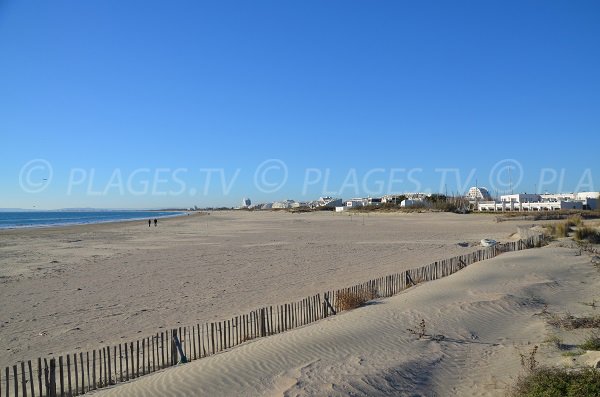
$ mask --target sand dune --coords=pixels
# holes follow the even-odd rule
[[[518,352],[528,353],[534,344],[539,344],[553,331],[539,314],[547,303],[549,311],[579,313],[594,310],[578,303],[591,300],[600,288],[600,278],[586,256],[577,256],[575,250],[552,246],[543,248],[505,254],[494,259],[477,263],[449,277],[420,285],[391,298],[327,319],[306,327],[252,342],[223,353],[98,392],[97,395],[138,396],[190,395],[232,396],[236,395],[333,396],[503,396],[521,370]],[[439,341],[417,338],[405,329],[416,326],[421,319],[425,319],[428,333],[443,335],[444,339]],[[554,365],[564,361],[551,345],[541,344],[540,359],[543,364]],[[581,360],[593,361],[587,354]]]

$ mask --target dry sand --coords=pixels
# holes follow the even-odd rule
[[[0,367],[50,354],[59,355],[137,339],[154,333],[162,328],[230,318],[261,306],[292,301],[316,293],[353,284],[473,250],[456,244],[464,241],[475,244],[484,237],[507,241],[517,229],[514,222],[495,223],[494,216],[442,214],[401,214],[354,216],[325,213],[293,214],[282,212],[217,212],[204,216],[195,215],[160,221],[159,227],[148,227],[144,221],[41,229],[0,230]]]
[[[518,375],[522,373],[519,353],[528,354],[536,343],[541,346],[537,359],[544,365],[588,365],[600,360],[599,352],[589,352],[576,358],[563,357],[557,348],[543,340],[559,331],[549,326],[541,313],[546,303],[548,311],[579,314],[595,314],[592,308],[582,305],[598,295],[600,288],[600,275],[586,255],[578,256],[576,250],[557,247],[544,248],[504,254],[494,259],[477,263],[449,277],[420,285],[395,296],[296,330],[254,341],[220,354],[151,375],[116,387],[98,392],[97,396],[312,396],[504,396]],[[425,318],[428,333],[445,336],[441,341],[419,339],[405,329],[416,325]],[[579,343],[589,334],[588,330],[562,334],[566,344]]]

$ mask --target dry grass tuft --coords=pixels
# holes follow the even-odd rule
[[[587,241],[593,244],[600,244],[600,233],[593,228],[588,226],[580,226],[575,230],[575,234],[574,236],[576,240],[581,241]]]
[[[416,328],[416,329],[407,328],[407,331],[419,337],[420,340],[422,338],[429,335],[426,334],[426,324],[424,319],[421,319],[421,320]]]
[[[569,217],[566,221],[559,223],[544,225],[550,235],[556,238],[562,238],[569,237],[569,233],[571,232],[571,228],[578,226],[582,227],[583,223],[581,216],[576,215]]]
[[[364,291],[363,293],[350,291],[351,290],[343,290],[336,295],[336,301],[337,311],[342,311],[354,309],[362,306],[369,301],[377,298],[378,296],[376,292],[372,290],[368,291]]]
[[[536,344],[532,349],[527,356],[521,353],[519,353],[521,361],[521,366],[528,371],[531,372],[535,371],[539,363],[536,359],[535,357],[539,348]]]
[[[555,226],[554,231],[554,235],[557,239],[558,238],[568,237],[568,235],[570,231],[570,227],[571,226],[566,223],[560,223],[556,225]]]
[[[570,227],[575,226],[579,226],[583,225],[583,220],[581,216],[579,215],[575,215],[570,217],[569,217],[565,223],[566,225]]]
[[[553,326],[567,329],[572,330],[572,329],[587,328],[600,328],[600,316],[575,317],[567,313],[565,316],[553,315],[548,319],[548,323]]]

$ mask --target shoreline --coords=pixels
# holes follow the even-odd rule
[[[84,226],[104,224],[113,224],[133,222],[149,219],[146,217],[140,217],[138,218],[116,219],[85,222],[71,222],[55,224],[40,224],[34,225],[12,226],[0,226],[0,232],[8,230],[24,230],[39,229],[46,230],[54,228],[59,228],[80,226]],[[168,219],[178,217],[191,215],[194,212],[186,211],[163,211],[159,210],[153,211],[149,210],[143,212],[173,212],[173,214],[167,215],[156,216],[156,219]],[[68,211],[39,211],[44,213],[51,212],[70,212]],[[111,210],[107,210],[105,211],[89,211],[92,212],[111,212]],[[79,212],[84,213],[87,211],[76,211]],[[28,213],[32,213],[36,211],[31,211]],[[122,211],[126,213],[130,211]],[[14,211],[9,213],[15,213]]]

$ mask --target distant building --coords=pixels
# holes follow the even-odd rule
[[[380,205],[382,202],[382,198],[375,198],[369,197],[367,198],[353,198],[345,202],[345,206],[348,207],[358,207],[370,205]]]
[[[366,199],[360,198],[354,198],[349,200],[348,199],[345,203],[345,206],[349,208],[355,207],[359,207],[367,205],[367,203]]]
[[[297,202],[294,200],[287,199],[289,200],[274,202],[271,207],[273,209],[287,209],[299,206]]]
[[[593,210],[598,209],[598,201],[600,201],[600,192],[581,192],[577,193],[570,193],[548,194],[544,194],[540,195],[543,202],[548,202],[567,201],[572,200],[577,201],[581,201],[584,209],[588,209]]]
[[[523,193],[507,195],[502,195],[499,202],[491,201],[479,202],[476,207],[480,211],[544,211],[567,210],[590,210],[597,209],[600,198],[600,192],[582,192],[580,193],[538,194],[531,194]]]
[[[341,198],[334,198],[327,196],[324,197],[321,197],[317,200],[310,203],[311,208],[312,207],[327,207],[331,208],[339,206],[341,206],[343,202]]]
[[[403,199],[407,197],[406,195],[402,194],[387,194],[389,195],[384,195],[382,198],[382,203],[387,203],[400,204],[400,203]]]
[[[374,198],[370,197],[368,198],[367,199],[367,205],[380,205],[382,202],[382,198]]]
[[[520,193],[518,194],[503,195],[499,198],[501,202],[525,203],[534,202],[542,202],[540,194],[534,194]]]
[[[490,201],[493,199],[492,198],[488,191],[485,187],[471,187],[465,197],[471,201],[475,201],[479,200],[484,201]]]
[[[426,205],[426,203],[424,199],[414,198],[416,199],[406,199],[401,202],[400,206],[408,208],[409,207],[422,206]]]
[[[242,201],[242,206],[243,208],[247,208],[251,206],[251,200],[248,198],[244,198]]]

